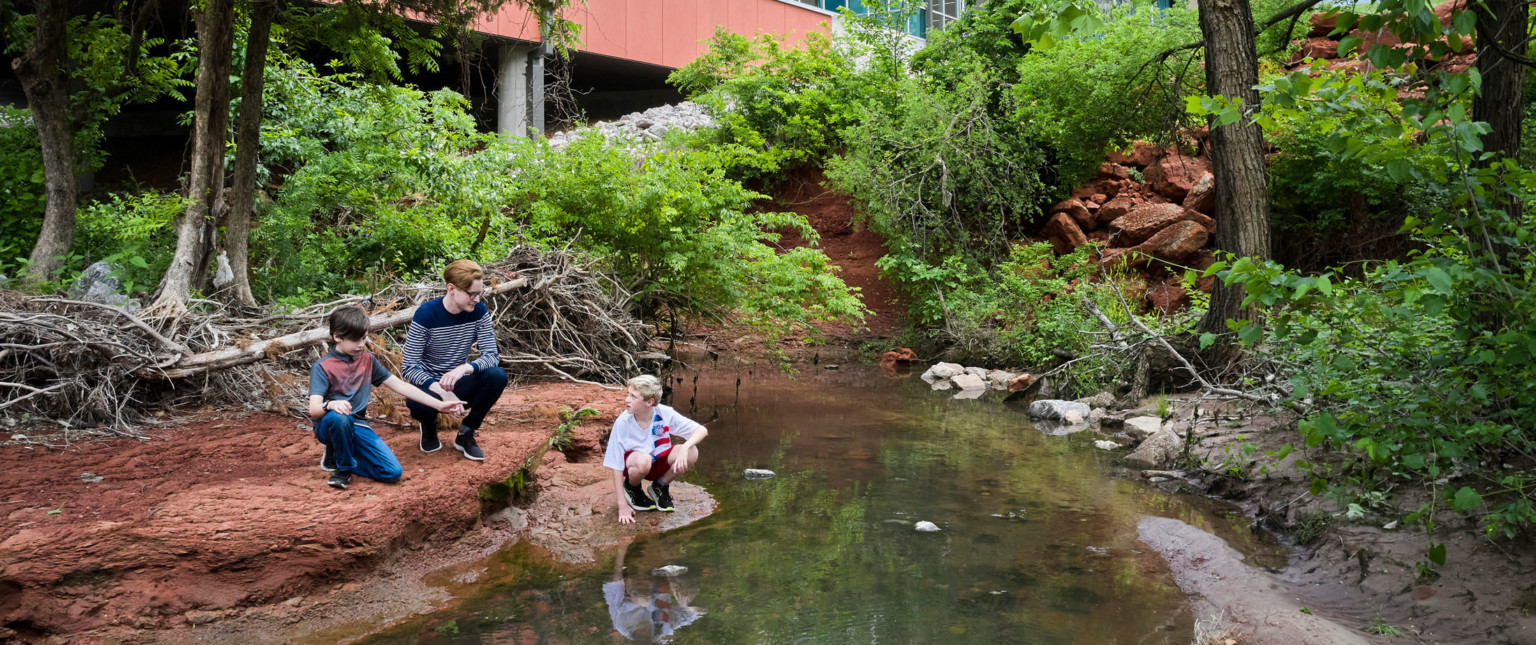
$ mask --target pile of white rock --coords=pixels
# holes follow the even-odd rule
[[[674,105],[665,105],[626,115],[614,121],[599,122],[592,125],[550,135],[547,140],[552,147],[561,148],[591,132],[602,132],[610,139],[634,142],[661,141],[668,131],[676,129],[693,130],[714,127],[714,120],[701,105],[688,100]]]
[[[962,395],[973,392],[978,396],[988,390],[1007,390],[1011,381],[1019,375],[1002,370],[991,370],[979,367],[967,367],[954,363],[939,362],[931,367],[920,377],[935,390],[959,389],[961,393],[956,398],[975,398]]]

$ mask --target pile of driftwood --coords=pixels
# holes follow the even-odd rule
[[[442,295],[442,284],[400,284],[366,295],[353,296],[292,311],[236,312],[215,301],[193,300],[186,314],[170,319],[140,318],[117,307],[49,297],[28,297],[12,292],[0,292],[0,416],[10,420],[47,419],[64,427],[64,440],[92,432],[127,434],[153,410],[193,403],[277,403],[303,394],[300,377],[329,340],[326,315],[339,305],[360,305],[370,312],[375,343],[404,344],[404,327],[422,302]],[[485,302],[492,312],[503,367],[514,377],[538,376],[617,383],[640,370],[649,338],[647,328],[629,313],[630,294],[592,268],[591,262],[566,252],[521,247],[488,268]]]

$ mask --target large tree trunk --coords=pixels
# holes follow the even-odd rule
[[[1247,0],[1198,0],[1199,18],[1204,41],[1207,93],[1241,100],[1245,116],[1232,124],[1211,128],[1210,140],[1215,189],[1216,247],[1234,254],[1263,260],[1270,259],[1269,199],[1267,191],[1262,130],[1252,119],[1261,103],[1256,87],[1258,83],[1258,67],[1252,14]],[[1257,309],[1239,307],[1244,295],[1240,287],[1227,287],[1218,282],[1211,298],[1210,308],[1201,324],[1202,330],[1219,333],[1227,332],[1227,319],[1257,321]]]
[[[1482,78],[1481,91],[1473,98],[1473,119],[1488,123],[1492,130],[1483,137],[1484,150],[1498,154],[1496,158],[1478,163],[1484,165],[1499,159],[1519,159],[1524,112],[1523,89],[1526,71],[1522,64],[1501,54],[1499,48],[1522,56],[1528,51],[1527,32],[1529,21],[1529,8],[1525,0],[1483,0],[1482,6],[1471,9],[1476,13],[1477,69]],[[1518,218],[1521,205],[1518,199],[1505,199],[1500,205],[1509,211],[1509,216]]]
[[[225,141],[228,125],[229,95],[229,78],[231,70],[234,17],[232,0],[207,0],[202,10],[193,9],[198,34],[199,62],[197,73],[192,158],[187,193],[190,202],[177,225],[177,247],[171,263],[161,283],[159,296],[146,312],[149,316],[176,316],[184,312],[193,287],[199,286],[206,275],[214,230],[213,223],[223,188]]]
[[[39,0],[36,4],[36,27],[31,44],[22,55],[12,61],[12,67],[21,83],[38,133],[44,168],[46,199],[43,225],[26,270],[26,281],[33,283],[49,279],[58,271],[71,248],[76,219],[77,197],[74,155],[68,109],[68,80],[64,66],[66,62],[68,9],[64,0]]]
[[[247,306],[256,306],[249,282],[249,234],[254,206],[263,104],[264,72],[271,26],[277,9],[276,1],[259,1],[254,3],[246,45],[239,118],[236,137],[237,144],[229,202],[230,214],[226,227],[226,250],[234,281],[231,287],[233,300]]]

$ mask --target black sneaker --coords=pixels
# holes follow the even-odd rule
[[[331,446],[323,444],[323,454],[321,464],[322,469],[327,472],[334,472],[337,470],[334,452]]]
[[[462,453],[466,458],[476,461],[483,461],[485,458],[484,454],[475,441],[473,431],[466,432],[462,431],[456,435],[454,442],[454,447]]]
[[[343,490],[347,490],[351,477],[351,473],[347,472],[337,472],[332,474],[327,483],[331,487]]]
[[[434,419],[434,421],[430,424],[425,423],[421,424],[421,437],[419,445],[420,450],[425,453],[432,453],[441,449],[442,445],[438,436]]]
[[[623,482],[623,486],[627,494],[629,504],[633,509],[643,511],[656,509],[656,503],[644,492],[643,485],[639,486],[630,485],[627,479]]]
[[[670,495],[669,484],[662,483],[658,481],[652,484],[651,491],[654,496],[657,510],[667,512],[671,512],[675,510],[673,501]]]

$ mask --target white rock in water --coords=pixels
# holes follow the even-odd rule
[[[984,391],[987,386],[985,381],[980,377],[973,374],[966,373],[953,376],[950,381],[953,385],[963,390],[971,390]]]
[[[915,530],[922,532],[937,532],[941,530],[936,524],[928,521],[918,521],[915,526]]]
[[[669,577],[679,575],[688,571],[687,567],[679,565],[666,565],[652,570],[652,575]]]
[[[1120,444],[1113,441],[1105,440],[1099,440],[1094,442],[1095,447],[1104,450],[1115,450],[1121,447]]]
[[[1162,426],[1162,422],[1160,418],[1153,416],[1139,416],[1131,418],[1125,420],[1123,426],[1126,432],[1139,440],[1149,437],[1161,430]]]
[[[775,477],[777,475],[774,471],[763,469],[753,469],[749,468],[744,471],[745,478],[750,479],[766,479]]]
[[[1092,412],[1090,406],[1078,402],[1049,399],[1040,399],[1031,403],[1028,412],[1030,417],[1035,419],[1062,420],[1068,411],[1075,411],[1078,415],[1079,422]]]

